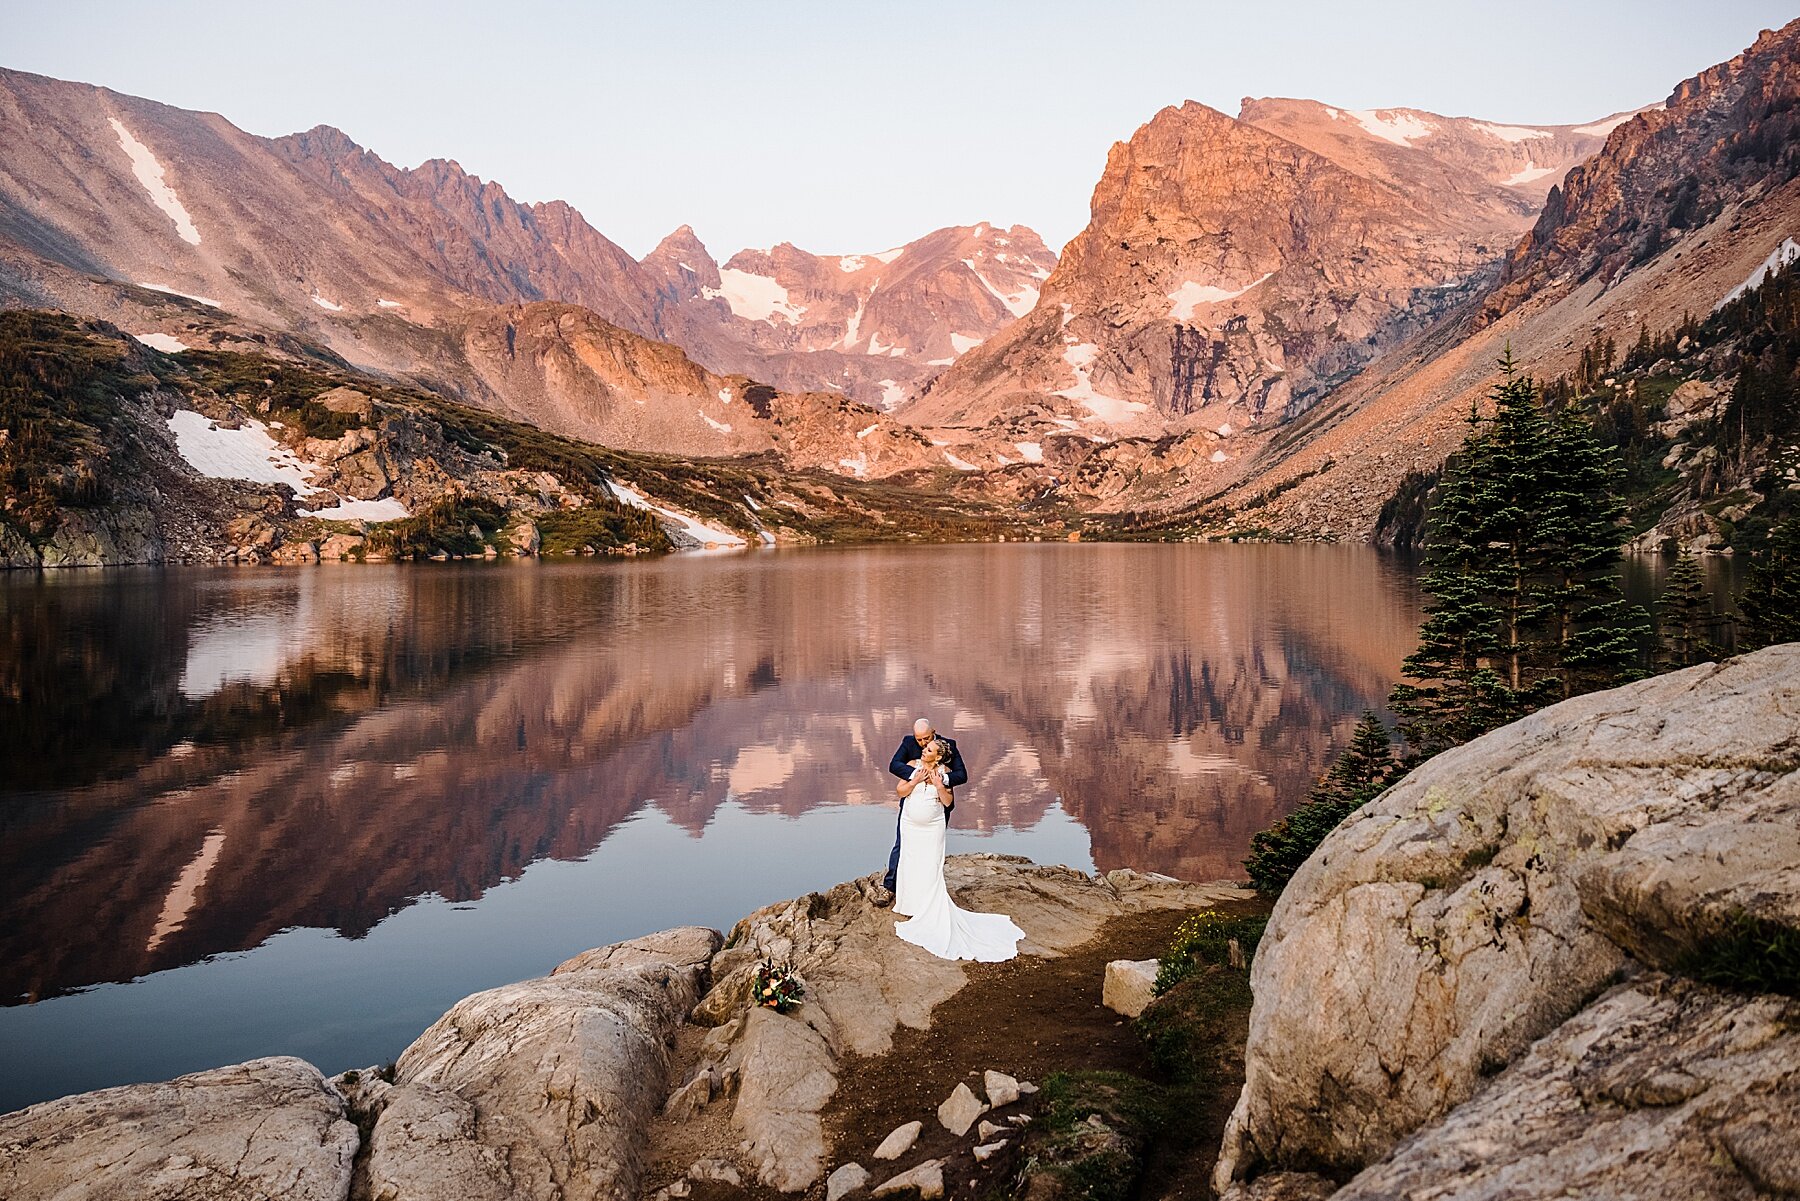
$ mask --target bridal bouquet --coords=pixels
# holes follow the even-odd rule
[[[771,960],[764,960],[758,967],[753,994],[758,1005],[773,1008],[779,1013],[784,1013],[799,1004],[804,994],[804,985],[788,963],[777,965]]]

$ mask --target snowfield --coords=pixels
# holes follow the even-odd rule
[[[1037,442],[1015,442],[1014,445],[1026,463],[1040,464],[1044,461],[1041,444]]]
[[[164,294],[191,300],[209,307],[218,308],[223,306],[216,300],[202,296],[184,293],[170,287],[162,285],[138,281],[138,286]]]
[[[1410,146],[1413,140],[1428,136],[1434,132],[1436,127],[1415,115],[1402,110],[1388,109],[1371,110],[1350,110],[1345,113],[1372,135],[1397,145]]]
[[[1037,289],[1028,286],[1013,294],[1004,293],[982,274],[975,263],[969,259],[962,259],[962,264],[969,270],[988,292],[992,295],[1015,317],[1022,317],[1031,311],[1036,305],[1039,294]]]
[[[299,515],[327,520],[346,521],[358,520],[377,523],[403,519],[411,516],[407,506],[397,498],[389,497],[376,500],[347,500],[329,508],[315,510],[297,509]]]
[[[1090,372],[1100,350],[1094,343],[1072,343],[1065,347],[1063,358],[1076,377],[1074,386],[1052,394],[1082,403],[1089,409],[1095,419],[1111,423],[1126,421],[1130,415],[1148,410],[1146,403],[1128,401],[1099,392],[1091,385]]]
[[[731,268],[724,268],[720,270],[721,286],[718,290],[702,287],[702,293],[709,299],[723,298],[735,315],[750,320],[773,322],[778,316],[790,324],[797,324],[805,313],[804,307],[790,303],[787,291],[773,278]]]
[[[950,339],[954,352],[959,356],[964,353],[983,343],[984,339],[958,333],[951,333]]]
[[[325,310],[333,312],[341,312],[344,307],[340,304],[336,303],[316,293],[311,296],[312,302]]]
[[[1554,173],[1556,168],[1550,167],[1537,168],[1532,161],[1528,159],[1526,168],[1500,181],[1503,186],[1516,187],[1536,181]]]
[[[731,433],[733,428],[731,424],[718,421],[708,415],[702,410],[697,410],[703,421],[717,432],[727,434]]]
[[[188,349],[188,345],[171,335],[157,332],[142,334],[131,335],[141,343],[161,352],[170,354],[179,353]]]
[[[1271,271],[1256,280],[1235,291],[1229,291],[1213,285],[1203,285],[1194,281],[1187,281],[1174,291],[1167,294],[1172,306],[1169,313],[1170,318],[1185,321],[1193,318],[1196,307],[1202,304],[1212,304],[1237,299],[1269,279],[1275,272]]]
[[[1474,122],[1471,127],[1497,139],[1511,143],[1517,143],[1531,139],[1552,137],[1549,131],[1535,128],[1497,125],[1483,122]]]
[[[267,426],[251,418],[239,429],[222,428],[200,413],[190,410],[177,410],[166,422],[176,438],[179,454],[199,473],[210,478],[235,479],[291,487],[299,497],[317,491],[310,480],[317,467],[299,458],[269,435]]]
[[[1737,299],[1747,292],[1761,287],[1771,274],[1778,273],[1800,258],[1800,246],[1792,237],[1788,237],[1741,283],[1727,293],[1714,307],[1714,312]]]
[[[178,237],[192,245],[200,245],[201,237],[182,201],[166,181],[164,169],[149,148],[142,143],[116,118],[109,118],[109,122],[131,163],[133,173],[148,194],[151,202],[174,222]]]
[[[632,507],[654,512],[665,519],[665,526],[704,547],[740,547],[748,545],[743,537],[731,531],[708,525],[694,518],[650,501],[643,493],[615,479],[608,482],[610,489],[620,502]]]

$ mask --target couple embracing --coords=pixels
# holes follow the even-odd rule
[[[960,910],[950,899],[943,875],[948,814],[954,807],[954,789],[967,781],[967,773],[954,741],[938,735],[927,717],[916,720],[913,733],[903,739],[888,768],[899,781],[895,791],[901,801],[896,840],[883,883],[886,892],[878,901],[892,903],[896,914],[907,919],[896,924],[897,935],[941,958],[997,962],[1015,957],[1017,943],[1024,933],[1008,916]]]

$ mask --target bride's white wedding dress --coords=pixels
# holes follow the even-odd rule
[[[909,919],[895,926],[898,936],[944,959],[996,962],[1013,958],[1024,932],[1006,915],[963,911],[952,902],[944,881],[946,819],[935,784],[923,783],[902,800],[900,851],[896,875],[894,913]]]

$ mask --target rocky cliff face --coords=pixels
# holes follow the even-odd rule
[[[1742,55],[1679,85],[1665,107],[1642,110],[1610,131],[1605,147],[1553,192],[1540,223],[1513,249],[1493,290],[1384,356],[1267,444],[1248,443],[1229,467],[1168,489],[1166,503],[1202,505],[1202,527],[1217,531],[1254,526],[1287,536],[1367,538],[1373,532],[1381,506],[1409,472],[1434,472],[1466,432],[1465,417],[1496,379],[1495,362],[1506,348],[1540,380],[1573,373],[1583,350],[1598,336],[1629,348],[1646,325],[1657,336],[1677,327],[1688,313],[1702,318],[1754,278],[1800,228],[1800,193],[1791,123],[1800,95],[1795,68],[1800,21],[1763,36]],[[1711,356],[1672,364],[1675,375],[1730,390],[1731,357]]]
[[[1795,1015],[1793,962],[1782,949],[1800,935],[1796,806],[1800,804],[1800,645],[1787,645],[1565,702],[1430,761],[1334,831],[1295,876],[1277,905],[1255,961],[1246,1084],[1226,1135],[1216,1186],[1259,1196],[1256,1178],[1296,1170],[1348,1182],[1340,1198],[1432,1194],[1466,1196],[1759,1196],[1787,1191],[1798,1179]]]
[[[1561,187],[1553,189],[1533,230],[1508,255],[1500,284],[1481,306],[1484,319],[1493,320],[1529,298],[1596,278],[1606,285],[1707,225],[1729,208],[1741,206],[1800,172],[1800,21],[1765,33],[1743,53],[1678,85],[1661,108],[1642,111],[1610,133],[1603,153],[1571,173]]]
[[[1237,120],[1193,102],[1164,110],[1112,153],[1093,198],[1091,224],[1066,249],[1035,313],[952,368],[907,415],[921,421],[977,425],[1035,402],[1103,433],[1148,435],[1281,421],[1304,410],[1329,388],[1460,300],[1536,211],[1532,185],[1598,146],[1600,126],[1526,129],[1402,110],[1351,113],[1306,101],[1251,101]]]
[[[679,326],[698,356],[721,369],[743,372],[788,391],[834,390],[875,406],[894,408],[963,353],[990,338],[1031,309],[1057,257],[1025,226],[1002,228],[985,224],[941,229],[905,245],[878,253],[820,256],[785,243],[768,250],[743,250],[720,267],[689,227],[676,230],[642,261],[656,281],[664,322]]]

